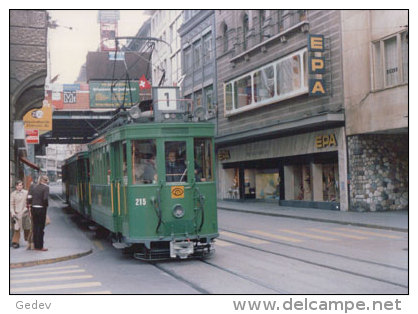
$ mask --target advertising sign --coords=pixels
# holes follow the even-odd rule
[[[27,144],[39,144],[39,130],[33,129],[35,130],[25,130],[25,139]]]
[[[49,104],[44,106],[40,109],[33,109],[27,112],[23,117],[24,127],[27,130],[31,130],[35,129],[38,130],[47,131],[52,130],[52,109]]]
[[[323,76],[326,72],[325,63],[325,59],[323,55],[325,48],[325,41],[323,35],[308,34],[308,55],[309,53],[308,62],[308,66],[310,78],[309,79],[309,96],[322,96],[327,94],[325,87],[325,82]]]
[[[114,85],[112,90],[112,81],[90,81],[90,108],[118,108],[123,102],[125,107],[130,107],[134,104],[139,102],[139,87],[137,81],[132,81],[128,82],[124,81],[119,82]]]

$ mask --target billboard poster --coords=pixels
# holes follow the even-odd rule
[[[139,102],[139,87],[137,81],[128,81],[130,82],[123,81],[117,82],[113,87],[113,91],[111,92],[112,81],[90,81],[89,85],[90,87],[90,108],[116,108],[120,106],[124,103],[124,107],[130,107],[135,104]]]

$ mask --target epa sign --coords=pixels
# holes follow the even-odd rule
[[[309,95],[314,96],[321,96],[326,95],[326,91],[323,76],[325,73],[325,58],[323,57],[323,53],[325,50],[324,35],[314,35],[310,34],[308,37],[308,49],[309,57],[308,59],[309,75],[313,77],[309,77]]]

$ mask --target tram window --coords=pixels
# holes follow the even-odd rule
[[[186,141],[169,141],[165,142],[166,178],[166,182],[187,182],[187,170],[186,145]]]
[[[194,150],[195,162],[194,167],[195,178],[197,182],[213,181],[212,164],[212,143],[211,139],[205,138],[198,138],[194,140]]]
[[[157,182],[156,154],[156,147],[155,140],[133,140],[132,143],[132,178],[133,184],[151,184]]]

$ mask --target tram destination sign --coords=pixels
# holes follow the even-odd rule
[[[124,104],[124,107],[130,107],[134,104],[139,102],[139,87],[137,81],[121,81],[115,84],[110,81],[90,81],[89,85],[90,89],[90,108],[116,108]],[[112,84],[114,85],[112,89]]]

